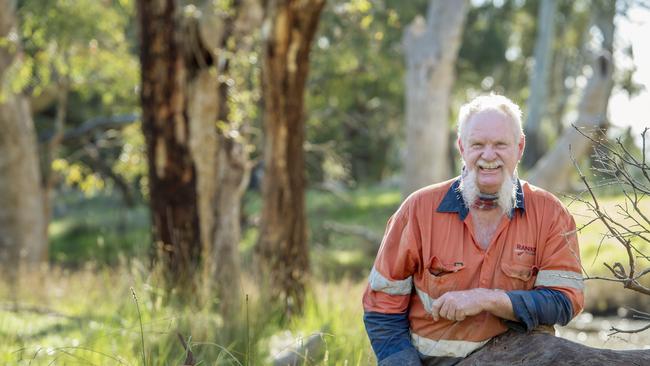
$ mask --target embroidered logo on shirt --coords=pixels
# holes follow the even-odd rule
[[[525,244],[516,244],[516,246],[514,250],[516,255],[518,256],[522,256],[523,254],[530,255],[535,255],[536,253],[536,247],[524,245]]]

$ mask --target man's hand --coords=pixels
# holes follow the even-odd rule
[[[447,292],[435,300],[432,307],[432,315],[434,320],[437,321],[441,318],[457,321],[461,321],[470,316],[476,315],[484,311],[488,311],[497,316],[509,319],[514,319],[514,315],[512,312],[512,305],[507,295],[503,291],[479,288],[468,290]]]

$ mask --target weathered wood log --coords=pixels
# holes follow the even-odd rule
[[[325,347],[325,342],[323,338],[323,333],[315,333],[302,340],[297,344],[286,349],[273,359],[273,366],[289,366],[310,365],[321,359],[323,355],[323,351]]]
[[[588,347],[544,332],[535,332],[527,334],[510,331],[502,335],[494,338],[485,346],[461,361],[457,366],[482,365],[526,365],[530,366],[553,365],[578,365],[582,366],[593,365],[650,365],[650,350],[631,350],[621,351]]]

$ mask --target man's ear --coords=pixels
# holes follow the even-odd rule
[[[520,140],[518,146],[518,160],[521,160],[523,153],[525,149],[525,135],[522,133],[520,137]]]
[[[457,146],[460,153],[462,155],[464,151],[464,149],[460,138],[458,138],[457,141]]]

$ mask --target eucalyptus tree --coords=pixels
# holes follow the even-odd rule
[[[0,247],[0,267],[5,271],[10,283],[14,283],[21,263],[32,265],[42,263],[47,260],[46,229],[37,148],[35,131],[28,99],[13,78],[22,67],[22,48],[14,0],[1,0],[0,6],[3,10],[0,14],[0,109],[0,173]]]
[[[286,314],[302,310],[309,265],[305,208],[305,179],[304,162],[305,124],[304,95],[309,69],[309,57],[313,38],[317,28],[325,0],[279,0],[266,2],[263,38],[263,56],[262,87],[264,103],[264,158],[265,168],[262,191],[263,204],[256,255],[265,288],[270,296],[281,303]]]
[[[595,136],[607,127],[608,122],[607,115],[608,103],[614,83],[615,64],[612,56],[614,33],[614,18],[616,14],[616,2],[608,1],[602,1],[593,9],[596,15],[594,23],[601,31],[602,37],[599,53],[595,55],[589,69],[588,81],[583,91],[578,107],[578,116],[572,124],[590,136]],[[591,149],[592,145],[591,141],[584,138],[574,127],[565,130],[558,140],[555,146],[551,149],[538,161],[530,172],[529,178],[531,182],[544,188],[556,192],[564,192],[572,190],[573,178],[575,173],[572,159],[580,161],[586,157]]]
[[[422,187],[452,177],[448,158],[449,146],[449,116],[451,93],[455,79],[455,65],[461,40],[465,19],[470,3],[466,1],[443,2],[431,0],[426,18],[417,17],[407,29],[404,35],[404,44],[407,70],[405,81],[406,109],[405,113],[406,125],[406,152],[404,160],[404,173],[402,191],[404,197]]]
[[[228,98],[230,80],[228,74],[228,45],[238,40],[233,38],[255,28],[255,9],[253,1],[236,2],[231,6],[211,1],[183,5],[176,0],[138,1],[138,22],[140,26],[141,46],[140,50],[142,79],[141,97],[142,103],[142,127],[147,145],[149,198],[152,220],[153,242],[169,286],[175,287],[188,294],[199,287],[202,279],[205,286],[217,285],[225,317],[229,318],[236,312],[239,293],[239,271],[238,258],[240,201],[249,168],[247,147],[229,123]]]
[[[553,46],[555,35],[555,26],[557,7],[557,0],[543,0],[539,2],[539,7],[534,55],[534,66],[531,72],[530,83],[530,92],[527,103],[527,110],[524,127],[526,136],[526,153],[523,159],[524,166],[531,167],[541,156],[543,152],[543,146],[545,143],[541,129],[541,121],[547,111],[548,92],[551,73],[551,64],[553,57]]]

